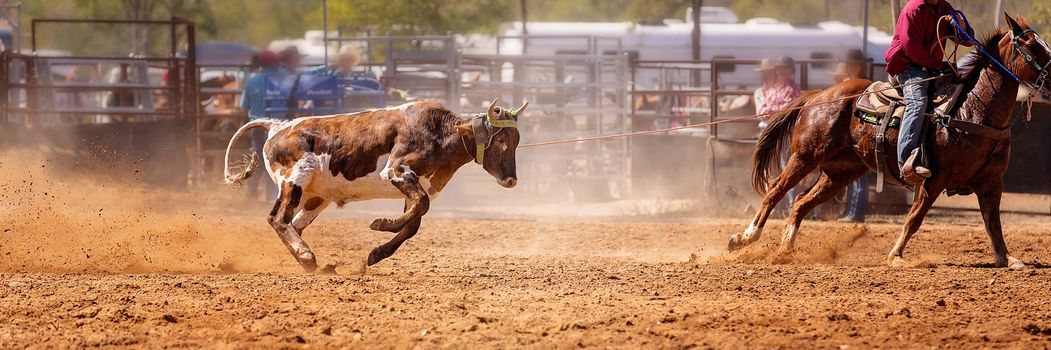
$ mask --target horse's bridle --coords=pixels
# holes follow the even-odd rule
[[[950,14],[951,19],[957,33],[974,44],[978,51],[987,57],[998,67],[1020,84],[1025,85],[1030,91],[1028,98],[1030,101],[1035,94],[1039,93],[1046,97],[1050,95],[1044,85],[1047,81],[1049,76],[1049,68],[1051,68],[1051,58],[1047,62],[1043,64],[1038,63],[1035,58],[1029,50],[1022,42],[1023,38],[1029,34],[1033,35],[1035,40],[1051,52],[1047,44],[1039,35],[1036,31],[1030,28],[1019,32],[1012,31],[1012,44],[1013,48],[1027,63],[1038,71],[1038,77],[1035,82],[1026,81],[1022,79],[1008,68],[994,56],[964,28],[971,28],[969,22],[963,12],[958,10],[954,10]],[[963,26],[959,21],[963,20]]]
[[[1032,34],[1034,39],[1049,52],[1051,51],[1047,44],[1039,35],[1036,31],[1030,28],[1016,34],[1012,32],[1012,44],[1015,51],[1022,56],[1026,63],[1038,71],[1038,79],[1034,82],[1029,82],[1023,81],[1016,76],[1014,77],[1020,82],[1026,84],[1032,93],[1038,92],[1045,96],[1048,96],[1048,92],[1044,86],[1047,80],[1049,73],[1049,67],[1051,67],[1051,59],[1042,65],[1038,63],[1030,51],[1021,43],[1026,34]]]

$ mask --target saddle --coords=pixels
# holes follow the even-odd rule
[[[891,123],[891,127],[897,127],[904,112],[904,99],[900,91],[888,82],[876,81],[869,85],[866,89],[863,96],[857,100],[856,107],[858,111],[867,115],[858,117],[869,123],[879,125],[881,117],[889,115],[896,120]],[[963,84],[940,84],[940,88],[936,89],[932,99],[928,105],[934,104],[934,109],[928,108],[927,119],[931,120],[950,115],[953,110],[956,101],[963,88]]]
[[[889,164],[885,155],[885,150],[887,146],[886,137],[888,130],[900,127],[905,105],[901,92],[888,82],[876,81],[869,85],[862,96],[858,99],[855,105],[858,118],[863,122],[880,126],[876,136],[875,149],[877,172],[876,192],[882,192],[887,172],[891,182],[903,186],[908,186],[907,182],[899,176],[897,164]],[[939,81],[935,87],[925,115],[926,125],[948,118],[956,112],[958,98],[963,89],[963,84],[953,84]],[[928,128],[924,127],[921,136],[920,157],[926,162],[925,144]],[[891,145],[891,149],[895,149],[897,145]]]

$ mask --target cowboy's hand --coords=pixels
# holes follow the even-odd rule
[[[973,46],[974,42],[968,39],[963,33],[959,33],[956,29],[957,28],[953,23],[959,24],[960,28],[969,33],[972,32],[967,22],[963,20],[962,15],[958,13],[955,13],[951,15],[946,15],[941,18],[951,26],[951,30],[956,31],[956,35],[954,39],[958,44],[965,46]]]

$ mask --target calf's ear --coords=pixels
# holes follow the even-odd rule
[[[463,125],[458,125],[457,124],[456,129],[459,135],[469,136],[473,136],[474,132],[472,126],[469,124],[461,124]]]

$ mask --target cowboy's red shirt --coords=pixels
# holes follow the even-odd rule
[[[940,0],[934,5],[927,4],[926,0],[909,0],[901,12],[897,21],[891,45],[884,56],[887,63],[886,71],[890,74],[899,74],[907,67],[914,64],[935,70],[941,69],[944,56],[941,46],[937,44],[938,36],[937,29],[939,18],[949,14],[955,9],[948,1]],[[955,33],[943,31],[942,35],[952,35]],[[970,42],[963,45],[969,46]]]

